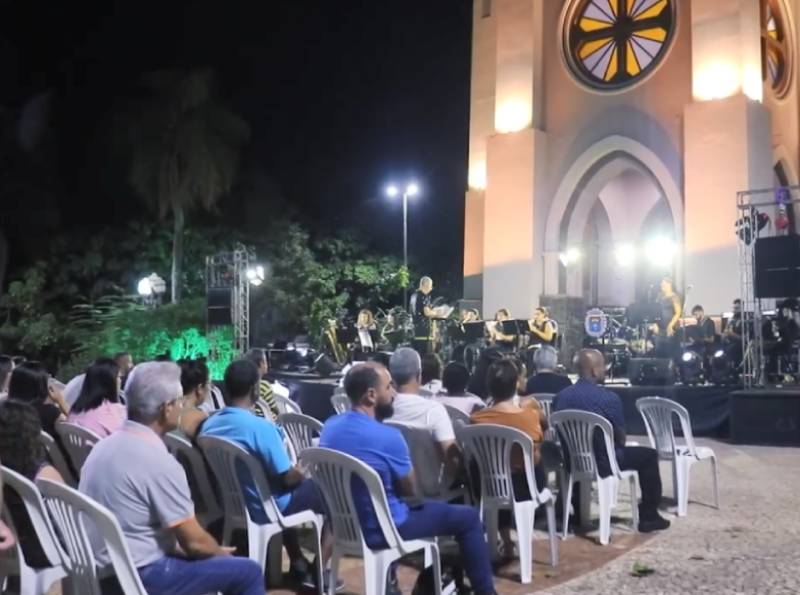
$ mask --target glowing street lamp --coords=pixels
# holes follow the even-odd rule
[[[257,265],[247,269],[246,274],[249,283],[255,287],[261,286],[265,279],[265,268],[261,265]]]
[[[403,210],[403,260],[404,268],[408,271],[408,247],[407,243],[408,233],[408,199],[419,194],[420,188],[416,182],[410,181],[402,192]],[[401,192],[399,188],[394,184],[390,184],[385,190],[386,194],[389,198],[396,198]],[[404,306],[407,310],[408,304],[408,288],[404,287]]]
[[[137,291],[146,303],[153,305],[157,304],[166,290],[166,284],[165,280],[155,273],[152,274],[140,280],[137,285]]]

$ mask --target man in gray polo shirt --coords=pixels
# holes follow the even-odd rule
[[[250,560],[231,556],[234,548],[222,547],[199,524],[196,518],[187,479],[183,468],[168,452],[162,440],[164,434],[176,428],[182,404],[183,393],[180,381],[180,368],[172,362],[152,362],[138,365],[126,390],[128,419],[120,430],[100,442],[94,447],[81,472],[80,491],[111,510],[117,517],[143,584],[150,595],[200,595],[211,592],[221,592],[226,595],[263,595],[265,591],[262,572],[258,564]],[[97,560],[101,566],[109,562],[107,553],[98,549]]]

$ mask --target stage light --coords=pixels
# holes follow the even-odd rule
[[[646,247],[646,254],[648,259],[653,265],[665,268],[671,267],[676,256],[677,248],[675,244],[671,239],[664,237],[657,237],[650,240]]]
[[[695,354],[692,352],[685,352],[682,356],[682,360],[684,363],[688,363],[692,361],[695,357]]]
[[[496,130],[500,133],[511,133],[520,131],[526,128],[531,124],[532,114],[531,106],[524,101],[516,99],[512,99],[501,103],[497,109],[495,116],[495,124]]]
[[[386,195],[391,198],[397,197],[399,193],[399,189],[394,185],[389,185],[386,189]]]
[[[581,257],[581,253],[579,249],[575,247],[572,247],[567,250],[559,254],[559,259],[562,264],[567,267],[578,262]]]
[[[725,354],[723,350],[718,350],[714,353],[714,357],[716,358],[720,358],[724,357]]]
[[[419,187],[416,183],[412,182],[407,186],[406,193],[409,197],[413,197],[419,193]]]
[[[468,186],[473,189],[480,190],[485,190],[487,186],[487,182],[486,161],[480,161],[469,167],[468,178]]]
[[[265,278],[265,268],[261,265],[257,265],[247,269],[246,274],[247,278],[251,285],[256,286],[260,286],[264,282]]]
[[[622,267],[629,267],[634,263],[636,258],[635,249],[632,244],[622,243],[616,245],[614,254],[617,264]]]
[[[138,282],[137,289],[138,294],[143,297],[150,297],[153,293],[153,289],[151,285],[149,277],[145,277]]]
[[[701,359],[696,352],[686,351],[681,355],[681,362],[679,366],[679,372],[681,381],[684,385],[693,384],[699,384],[704,382],[705,378]]]

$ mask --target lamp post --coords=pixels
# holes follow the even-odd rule
[[[403,266],[408,273],[408,201],[409,197],[413,197],[419,193],[419,186],[413,182],[409,182],[406,186],[402,193],[403,221]],[[386,189],[386,193],[388,197],[393,198],[397,197],[401,193],[397,186],[391,184]],[[405,309],[408,310],[408,284],[404,288],[404,300],[403,304]]]

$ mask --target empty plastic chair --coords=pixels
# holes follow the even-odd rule
[[[323,424],[314,418],[303,414],[293,413],[286,413],[280,415],[277,420],[278,425],[283,429],[285,434],[292,444],[293,449],[298,457],[305,449],[315,446],[314,441],[318,437],[322,430]]]
[[[530,583],[532,579],[534,516],[536,508],[543,504],[546,508],[550,546],[551,565],[558,565],[558,547],[556,538],[555,497],[547,488],[538,491],[533,470],[533,442],[528,435],[516,429],[494,424],[478,424],[463,429],[461,437],[466,457],[477,462],[481,489],[481,514],[487,529],[488,542],[496,556],[498,536],[498,511],[504,509],[512,511],[518,536],[518,546],[522,583]],[[532,499],[520,501],[515,498],[511,464],[512,451],[516,445],[521,450],[524,463],[524,472]]]
[[[134,564],[130,551],[119,524],[111,511],[74,489],[46,479],[39,479],[36,483],[52,519],[62,537],[68,561],[70,581],[77,595],[102,595],[98,578],[115,575],[125,595],[147,595]],[[95,534],[102,539],[111,561],[110,565],[102,569],[98,569],[92,544],[88,536],[89,527],[93,528]]]
[[[276,393],[273,394],[280,414],[287,413],[295,413],[302,414],[302,411],[299,405],[288,397],[286,397]]]
[[[19,576],[20,584],[20,595],[42,595],[51,587],[54,582],[67,576],[68,561],[66,554],[60,545],[39,491],[34,483],[22,475],[4,466],[2,466],[2,481],[19,497],[30,520],[33,530],[50,567],[40,568],[32,568],[25,559],[23,551],[18,540],[15,548],[8,552],[0,555],[0,577]],[[18,535],[7,507],[3,512],[9,526],[14,528],[14,532]]]
[[[601,416],[589,412],[573,410],[564,410],[552,414],[550,422],[559,434],[562,443],[570,462],[568,474],[566,495],[564,499],[563,535],[566,539],[573,486],[576,481],[587,484],[581,491],[582,501],[581,510],[583,523],[587,520],[590,489],[592,481],[597,481],[598,500],[600,511],[600,544],[607,545],[610,538],[611,510],[616,507],[618,490],[620,481],[627,480],[630,488],[633,530],[638,530],[637,472],[632,470],[621,471],[617,462],[613,441],[613,432],[611,424]],[[601,430],[611,474],[604,478],[600,476],[593,447],[595,428]]]
[[[77,486],[77,482],[60,448],[53,437],[43,430],[40,435],[40,440],[46,451],[46,455],[48,460],[59,473],[67,484],[73,487]]]
[[[80,476],[80,471],[86,459],[89,455],[94,445],[101,440],[100,436],[91,431],[76,424],[65,422],[60,422],[56,424],[56,429],[71,461],[72,466]]]
[[[325,448],[309,448],[301,454],[301,462],[307,467],[323,494],[330,511],[330,518],[335,541],[331,565],[331,574],[329,584],[329,594],[334,595],[340,559],[345,555],[362,557],[364,562],[365,595],[384,595],[386,591],[387,575],[390,565],[402,557],[422,550],[425,554],[425,565],[433,565],[433,581],[436,595],[441,594],[441,572],[438,547],[435,542],[421,539],[405,541],[399,534],[390,513],[383,485],[377,473],[359,460],[343,453]],[[365,543],[352,491],[353,478],[358,478],[368,491],[372,505],[387,544],[387,549],[371,550]]]
[[[320,548],[321,522],[311,509],[288,516],[283,515],[273,497],[261,462],[239,445],[219,437],[201,436],[198,443],[215,475],[222,495],[224,512],[223,544],[229,544],[233,528],[243,525],[247,529],[249,558],[255,561],[265,568],[268,547],[272,537],[281,534],[285,529],[308,523],[314,527],[317,558],[318,585],[321,593],[323,587]],[[268,522],[264,524],[254,522],[246,505],[245,488],[240,480],[240,474],[248,476],[259,497]],[[269,575],[271,584],[281,579],[281,546],[279,541],[270,553],[270,564]]]
[[[207,527],[214,522],[222,517],[222,509],[214,489],[203,454],[197,449],[192,444],[186,437],[174,432],[170,432],[165,435],[163,439],[169,451],[183,467],[187,475],[189,483],[193,490],[192,497],[197,509],[196,516],[199,522],[203,527]]]
[[[674,492],[678,507],[678,516],[687,516],[691,467],[696,462],[706,460],[711,462],[715,507],[719,508],[718,470],[716,456],[713,450],[708,447],[696,446],[694,442],[689,414],[685,407],[671,400],[659,397],[646,397],[636,400],[636,406],[644,420],[651,446],[658,452],[659,459],[672,462]],[[674,421],[677,417],[683,435],[684,443],[679,444],[674,431]]]
[[[342,392],[343,393],[334,393],[331,397],[331,403],[337,415],[348,412],[352,409],[352,404],[348,396]]]

